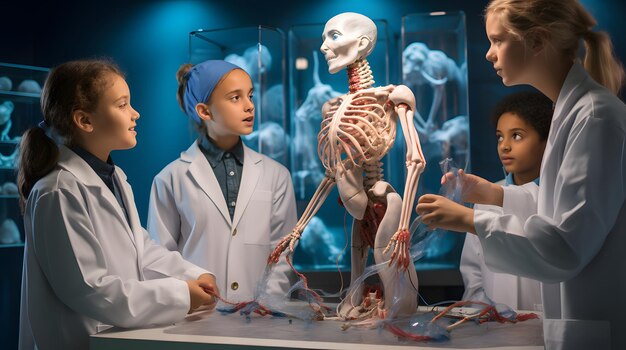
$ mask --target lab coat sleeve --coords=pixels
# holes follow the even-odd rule
[[[297,222],[297,214],[294,190],[290,174],[286,168],[283,168],[275,184],[272,202],[271,234],[270,238],[271,242],[271,247],[275,247],[281,239],[291,231],[295,226]],[[290,287],[290,282],[289,277],[292,275],[291,270],[285,259],[281,259],[273,268],[268,283],[268,289],[271,294],[281,296],[285,296]]]
[[[475,227],[483,248],[487,265],[494,270],[536,279],[545,282],[561,282],[576,276],[597,254],[614,224],[624,201],[624,178],[625,138],[623,129],[606,120],[592,116],[581,120],[571,128],[555,184],[542,182],[541,186],[554,186],[551,192],[553,196],[554,214],[550,216],[535,214],[524,220],[512,214],[501,215],[475,209]],[[528,194],[522,189],[509,188],[504,191],[504,204],[528,201]]]
[[[196,279],[201,275],[210,272],[191,263],[185,260],[178,251],[170,251],[153,241],[150,237],[147,231],[142,229],[142,234],[144,239],[143,266],[145,276],[151,279],[167,277],[173,277],[185,280]]]
[[[160,174],[154,178],[151,190],[147,225],[147,229],[153,239],[158,243],[171,251],[178,251],[178,242],[181,230],[180,215],[176,209],[177,205],[172,192],[172,185],[166,182],[171,180],[170,176],[166,179],[162,178]]]
[[[480,263],[483,258],[481,254],[480,242],[474,234],[467,233],[465,239],[460,261],[460,270],[464,284],[465,290],[462,299],[465,300],[489,302],[483,287],[483,279],[481,265]]]
[[[188,287],[185,281],[171,278],[143,281],[136,279],[125,279],[108,271],[104,253],[98,237],[92,226],[84,201],[69,191],[63,189],[43,194],[38,200],[33,209],[33,245],[36,257],[51,287],[59,299],[76,312],[104,323],[124,327],[137,327],[152,324],[167,324],[183,319],[189,310],[190,300]],[[136,265],[127,268],[137,269]]]
[[[505,214],[511,214],[521,218],[524,221],[532,215],[537,213],[537,207],[539,187],[535,182],[530,182],[519,186],[503,186],[504,196],[502,210]]]
[[[484,258],[480,242],[477,236],[467,232],[465,239],[460,261],[460,270],[464,282],[465,290],[463,300],[481,301],[487,303],[493,303],[487,294],[484,287],[485,279],[483,271],[483,262]],[[481,209],[502,214],[503,208],[498,206],[486,205],[475,205],[473,209]]]

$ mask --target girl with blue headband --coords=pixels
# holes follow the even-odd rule
[[[274,267],[265,283],[259,283],[263,278],[267,259],[273,247],[296,223],[295,197],[290,174],[285,167],[266,156],[252,150],[242,143],[241,136],[252,133],[254,119],[253,84],[248,74],[238,66],[222,60],[209,60],[193,66],[186,64],[179,69],[177,76],[179,83],[177,98],[182,109],[199,130],[199,138],[180,157],[165,167],[154,179],[151,192],[148,220],[148,229],[154,238],[167,248],[181,253],[183,257],[215,273],[221,297],[230,301],[248,301],[264,295],[284,296],[289,288],[289,267],[285,264]]]

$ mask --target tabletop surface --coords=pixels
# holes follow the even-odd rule
[[[382,348],[406,349],[419,347],[425,349],[472,349],[479,348],[502,349],[543,349],[542,324],[541,318],[523,322],[502,324],[494,322],[479,324],[470,321],[451,331],[449,340],[433,342],[420,342],[401,340],[390,332],[381,328],[369,329],[351,327],[343,331],[341,326],[346,322],[329,320],[321,321],[305,321],[294,318],[268,317],[254,316],[249,320],[238,314],[223,315],[215,311],[201,311],[188,316],[185,320],[172,325],[142,329],[128,329],[112,328],[91,337],[91,350],[114,349],[199,349],[201,344],[203,349],[217,348],[224,349],[264,348],[262,347],[305,349],[378,349]],[[427,312],[423,307],[418,313]]]

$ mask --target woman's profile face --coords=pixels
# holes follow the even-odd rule
[[[487,16],[486,23],[486,33],[490,43],[490,47],[486,54],[486,59],[493,64],[496,74],[500,76],[504,85],[509,86],[528,83],[524,78],[527,62],[526,58],[527,52],[525,42],[508,31],[502,24],[501,15],[492,13]]]

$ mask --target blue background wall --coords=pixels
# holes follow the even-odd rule
[[[4,22],[0,24],[0,61],[49,67],[71,59],[106,56],[113,58],[127,74],[132,96],[132,104],[142,114],[138,126],[138,146],[129,151],[114,153],[114,160],[125,170],[134,189],[139,212],[145,224],[151,180],[154,175],[189,145],[191,139],[188,124],[175,99],[176,84],[175,73],[180,64],[188,59],[188,32],[197,29],[211,29],[262,24],[287,30],[293,24],[322,23],[335,14],[347,11],[359,12],[374,19],[385,19],[394,36],[399,36],[402,16],[409,13],[439,11],[465,11],[467,18],[469,96],[471,127],[471,155],[473,172],[495,181],[503,176],[495,148],[495,136],[488,120],[489,111],[501,97],[520,88],[505,88],[484,58],[488,45],[484,30],[482,12],[487,0],[393,1],[363,1],[353,0],[331,1],[265,1],[134,1],[130,3],[86,1],[74,3],[36,5],[25,3],[8,5],[12,9],[3,11]],[[595,1],[583,0],[584,5],[597,17],[601,29],[609,31],[615,42],[616,50],[622,59],[626,60],[626,43],[623,39],[624,26],[620,14],[626,13],[624,1],[614,0]],[[398,54],[392,49],[391,65],[391,82],[398,82]]]
[[[117,61],[126,73],[132,96],[132,103],[142,116],[138,123],[138,146],[131,150],[114,153],[114,159],[125,171],[134,189],[139,212],[145,224],[150,187],[153,176],[190,144],[191,138],[187,121],[179,109],[175,98],[176,84],[175,73],[180,64],[188,60],[188,32],[198,29],[211,29],[262,24],[287,30],[291,25],[324,22],[337,13],[348,11],[359,12],[374,19],[387,20],[391,33],[399,37],[401,18],[405,14],[436,11],[464,11],[467,17],[470,125],[471,131],[471,155],[473,172],[491,180],[502,178],[501,166],[496,154],[494,133],[488,121],[489,111],[500,98],[520,88],[505,88],[493,71],[491,64],[483,58],[489,45],[484,32],[482,12],[487,0],[415,0],[411,1],[397,0],[352,0],[330,1],[317,0],[281,1],[126,1],[86,1],[44,4],[30,1],[3,2],[0,26],[0,62],[6,62],[48,67],[73,59],[107,56]],[[0,263],[2,267],[0,311],[0,344],[9,349],[16,348],[17,316],[19,310],[19,278],[21,270],[21,252],[0,250]],[[608,31],[613,38],[616,50],[622,61],[626,61],[625,27],[622,21],[626,6],[622,0],[582,0],[583,4],[593,13],[600,24],[598,28]],[[392,50],[391,82],[398,82],[398,56],[396,50]]]

